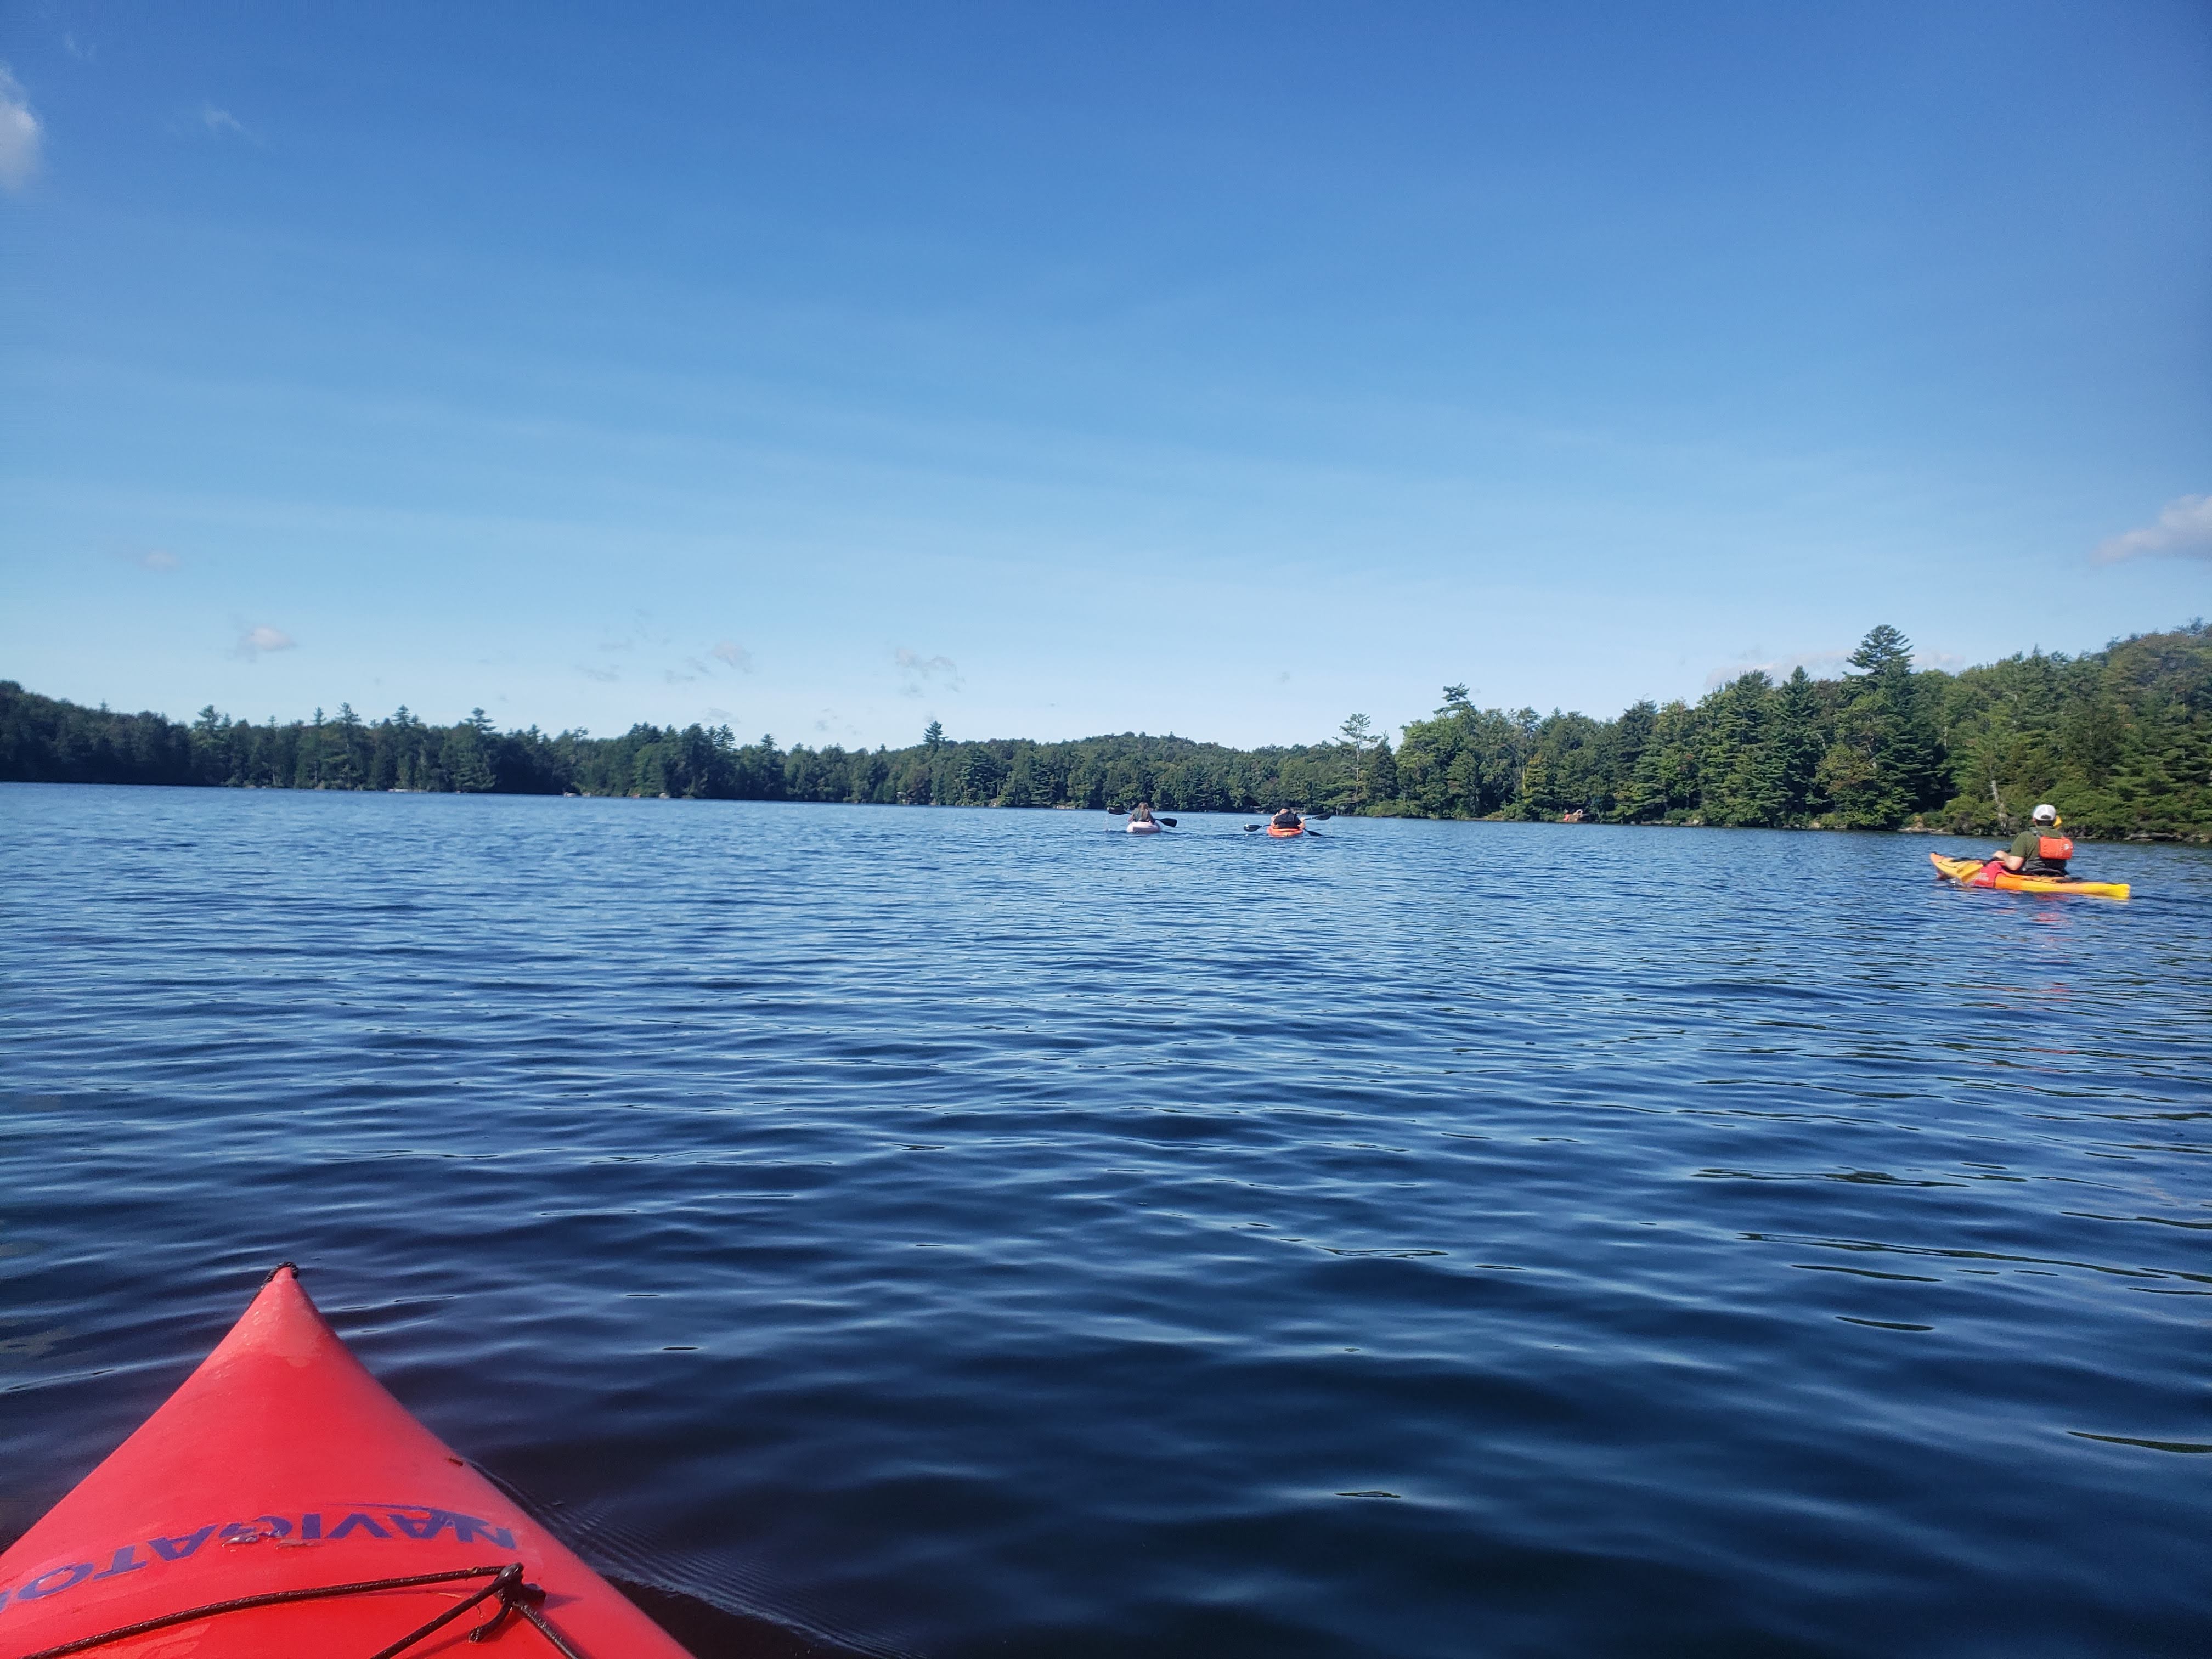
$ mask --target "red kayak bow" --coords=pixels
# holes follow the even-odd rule
[[[639,1610],[417,1422],[356,1360],[310,1302],[289,1264],[276,1270],[227,1338],[147,1422],[0,1558],[0,1656],[14,1659],[83,1652],[111,1659],[414,1659],[504,1650],[514,1659],[684,1659],[683,1650]]]

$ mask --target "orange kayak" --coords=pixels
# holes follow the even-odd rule
[[[1267,827],[1266,835],[1274,838],[1291,838],[1305,834],[1304,828],[1285,829],[1271,825]]]
[[[1954,858],[1930,853],[1930,861],[1941,874],[1960,884],[2039,894],[2098,896],[2126,901],[2131,890],[2127,884],[2085,881],[2078,878],[2018,874],[1978,860]]]
[[[311,1304],[289,1264],[276,1270],[228,1337],[156,1413],[0,1558],[0,1654],[19,1659],[68,1650],[115,1659],[304,1659],[393,1654],[413,1659],[507,1650],[520,1659],[684,1659],[684,1650],[638,1609],[422,1425],[357,1361]],[[500,1626],[494,1647],[470,1646],[470,1637]]]

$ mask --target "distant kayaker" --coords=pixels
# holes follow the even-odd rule
[[[1285,830],[1296,830],[1304,828],[1303,819],[1297,811],[1286,806],[1277,811],[1271,818],[1271,828]]]
[[[2075,848],[2072,841],[2059,832],[2062,821],[2054,805],[2041,803],[2033,809],[2031,828],[2016,837],[2007,850],[1996,857],[2007,871],[2028,875],[2062,878],[2068,876],[2068,862]]]
[[[1129,815],[1129,822],[1133,823],[1150,823],[1154,822],[1152,811],[1147,802],[1139,801]]]

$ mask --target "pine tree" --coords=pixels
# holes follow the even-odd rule
[[[1778,690],[1771,743],[1780,823],[1802,825],[1817,807],[1814,781],[1823,749],[1819,693],[1802,665]]]
[[[996,757],[984,745],[978,744],[969,749],[963,769],[963,799],[967,804],[988,805],[995,799],[1000,781],[1005,775]]]
[[[1769,737],[1771,683],[1764,671],[1750,671],[1708,698],[1704,708],[1708,718],[1701,810],[1708,823],[1734,826],[1768,826],[1778,822],[1782,805]]]
[[[1895,828],[1926,803],[1935,775],[1933,745],[1911,670],[1910,643],[1899,631],[1886,624],[1872,629],[1849,660],[1862,672],[1845,680],[1832,743],[1820,765],[1819,780],[1833,801],[1832,815],[1838,827],[1857,829]]]
[[[1368,764],[1369,796],[1376,802],[1393,802],[1398,798],[1399,781],[1395,759],[1386,735],[1378,735]]]

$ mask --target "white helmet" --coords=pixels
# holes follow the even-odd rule
[[[2054,805],[2045,803],[2035,806],[2032,815],[2033,820],[2037,823],[2055,823],[2059,816]]]

